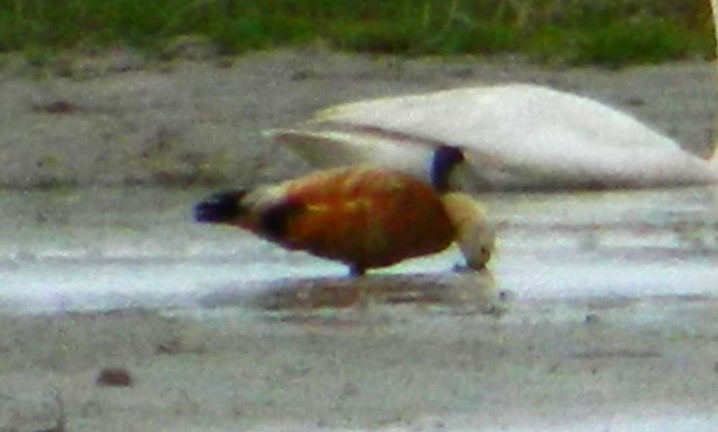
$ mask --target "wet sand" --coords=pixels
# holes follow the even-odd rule
[[[188,206],[207,190],[180,189],[183,183],[208,183],[215,187],[289,177],[307,169],[300,161],[259,136],[263,128],[292,125],[328,104],[387,94],[516,80],[546,83],[624,106],[699,152],[705,151],[713,124],[715,90],[711,64],[685,63],[612,72],[595,70],[546,71],[512,60],[438,62],[364,58],[315,52],[262,54],[237,60],[231,66],[186,61],[164,66],[140,64],[123,71],[101,70],[64,78],[30,78],[7,66],[0,77],[2,184],[11,189],[0,193],[0,272],[4,276],[0,320],[0,431],[267,430],[481,430],[530,431],[714,430],[718,366],[718,298],[712,294],[716,253],[714,189],[687,189],[667,193],[486,197],[500,230],[500,250],[492,269],[495,287],[503,313],[483,313],[484,299],[474,287],[491,288],[490,278],[478,284],[450,272],[455,258],[450,252],[422,276],[374,275],[365,291],[339,277],[342,269],[317,267],[317,274],[279,278],[252,291],[240,284],[247,258],[261,267],[275,258],[286,269],[308,262],[291,254],[265,257],[272,249],[237,235],[237,243],[223,231],[201,229],[187,223]],[[111,300],[91,296],[85,307],[67,294],[77,284],[115,292]],[[32,311],[32,294],[57,295],[46,308]],[[62,100],[74,108],[66,112],[48,112],[47,107]],[[113,378],[97,381],[104,368],[120,368]],[[21,192],[31,186],[65,186],[44,192]],[[166,276],[178,271],[175,296]],[[571,297],[563,293],[586,285]]]
[[[459,312],[447,307],[380,305],[340,312],[252,313],[238,307],[206,311],[154,311],[124,310],[108,313],[1,317],[2,351],[2,420],[6,430],[50,430],[65,421],[67,430],[470,430],[641,430],[642,422],[664,418],[663,424],[680,423],[669,430],[711,430],[695,426],[700,420],[715,425],[718,345],[718,329],[713,318],[718,305],[714,298],[652,298],[636,300],[515,302],[503,318]],[[102,369],[111,367],[125,369],[131,380],[129,386],[111,386],[97,382]]]
[[[11,192],[0,195],[0,277],[3,281],[0,322],[0,423],[6,430],[262,430],[483,430],[524,431],[587,430],[712,430],[715,423],[718,338],[715,258],[718,252],[714,231],[718,219],[712,189],[700,188],[660,191],[487,197],[486,203],[499,224],[500,249],[488,275],[453,273],[458,251],[351,282],[342,276],[346,270],[303,255],[286,253],[240,232],[187,225],[189,203],[204,190],[135,189]],[[105,369],[120,371],[98,382]]]

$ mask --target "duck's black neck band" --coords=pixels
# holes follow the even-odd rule
[[[449,182],[449,177],[453,168],[464,160],[464,154],[459,148],[451,146],[443,145],[435,149],[431,160],[430,173],[430,177],[432,185],[438,192],[443,193],[448,192],[450,187]]]

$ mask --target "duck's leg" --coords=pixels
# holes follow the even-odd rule
[[[366,315],[367,311],[369,311],[374,300],[371,291],[371,285],[369,282],[368,278],[363,278],[366,273],[366,268],[360,264],[354,263],[349,266],[349,276],[354,280],[352,284],[356,290],[357,298],[357,304],[363,315]]]

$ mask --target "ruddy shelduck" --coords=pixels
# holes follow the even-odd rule
[[[317,172],[301,178],[277,184],[222,192],[212,195],[195,206],[194,215],[197,222],[234,225],[291,250],[302,250],[318,256],[347,264],[353,277],[361,275],[370,269],[388,266],[410,258],[440,252],[456,241],[466,260],[467,267],[477,270],[484,269],[491,256],[494,245],[494,232],[477,202],[465,193],[449,192],[449,178],[463,161],[463,153],[456,148],[443,146],[436,149],[431,158],[431,184],[401,172],[373,166],[356,166]]]

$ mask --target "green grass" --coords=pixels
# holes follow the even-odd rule
[[[688,58],[710,58],[715,54],[708,0],[322,0],[0,0],[0,52],[37,52],[104,47],[122,45],[155,54],[182,35],[201,36],[213,42],[222,53],[235,54],[256,50],[307,44],[319,41],[337,49],[362,52],[413,55],[442,55],[520,53],[542,62],[569,64],[600,64],[610,66]]]

